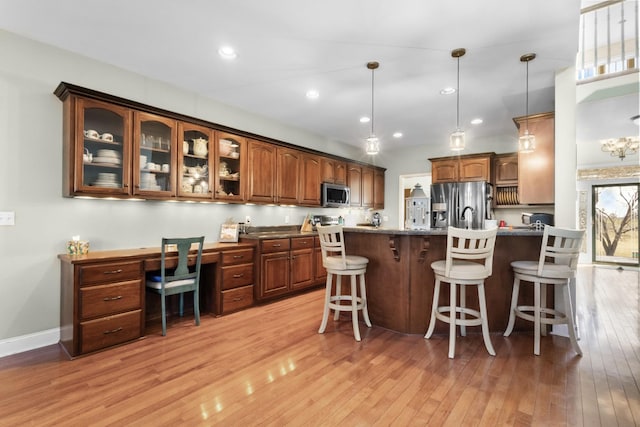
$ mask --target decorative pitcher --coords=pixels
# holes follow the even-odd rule
[[[198,138],[193,140],[193,151],[195,155],[200,156],[205,156],[208,154],[208,150],[207,146],[208,142],[206,139],[200,138]]]

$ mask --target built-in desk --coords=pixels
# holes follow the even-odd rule
[[[159,316],[159,301],[155,298],[146,299],[145,276],[147,272],[160,270],[161,247],[149,248],[100,251],[91,252],[85,255],[57,255],[61,262],[61,276],[60,343],[70,357],[74,357],[124,343],[144,336],[146,319]],[[209,243],[204,245],[202,259],[200,286],[201,311],[219,315],[253,305],[255,242],[239,243]],[[177,251],[175,256],[168,255],[166,262],[169,267],[177,263]],[[195,251],[190,261],[195,262]]]

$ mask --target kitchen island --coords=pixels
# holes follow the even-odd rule
[[[366,281],[369,316],[374,325],[407,334],[424,334],[427,330],[432,304],[435,279],[430,264],[436,260],[445,259],[447,238],[446,230],[431,230],[425,231],[388,229],[369,227],[344,227],[347,253],[367,257],[369,261],[366,277]],[[510,263],[515,260],[538,260],[543,232],[531,229],[499,229],[496,241],[492,276],[485,280],[485,288],[490,332],[503,332],[508,321],[513,279]],[[471,288],[467,293],[467,307],[477,307],[477,292]],[[533,293],[529,287],[521,287],[520,301],[533,301]],[[441,287],[440,304],[444,305],[449,299],[449,286]],[[515,330],[528,330],[532,328],[531,323],[517,320]],[[448,325],[438,321],[436,328],[436,333],[448,333]],[[550,302],[553,295],[548,295]]]

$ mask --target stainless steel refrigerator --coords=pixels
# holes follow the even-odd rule
[[[492,185],[485,181],[476,181],[472,182],[446,183],[431,184],[432,221],[431,228],[445,228],[449,226],[460,228],[484,229],[484,219],[489,219],[491,214]]]

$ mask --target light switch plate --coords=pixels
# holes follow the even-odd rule
[[[15,225],[15,212],[11,211],[2,211],[4,212],[0,212],[0,226],[4,225],[8,226],[12,226]]]

